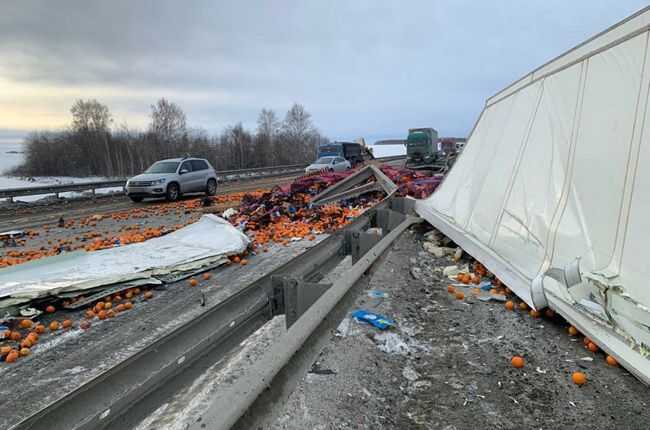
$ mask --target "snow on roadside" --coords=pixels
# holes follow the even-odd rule
[[[29,179],[14,177],[0,176],[0,189],[11,188],[26,188],[44,185],[61,185],[88,182],[106,181],[111,179],[109,178],[95,176],[89,177],[70,177],[66,176],[60,177],[34,177]],[[15,198],[16,201],[29,202],[33,202],[52,195],[53,194],[47,194],[43,195],[25,196]],[[64,198],[78,198],[90,192],[90,189],[87,193],[81,192],[64,192],[59,195]],[[112,188],[97,189],[97,194],[113,193],[122,191],[122,187],[112,187]],[[0,199],[2,201],[8,199]]]

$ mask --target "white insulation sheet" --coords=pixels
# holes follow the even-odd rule
[[[460,158],[436,192],[415,206],[418,213],[455,240],[506,282],[523,299],[535,307],[551,306],[599,343],[602,348],[617,357],[646,382],[650,381],[650,288],[649,240],[650,236],[650,115],[648,103],[650,84],[648,28],[626,23],[629,33],[621,33],[621,25],[611,29],[620,37],[614,41],[608,32],[589,42],[595,49],[576,57],[574,50],[555,61],[556,69],[545,66],[545,73],[486,105]],[[650,23],[650,10],[634,16],[634,23]]]
[[[212,266],[229,255],[243,252],[248,247],[249,238],[220,217],[208,214],[203,216],[199,221],[166,235],[139,243],[91,252],[78,251],[47,258],[0,270],[0,298],[23,298],[28,299],[70,291],[80,290],[123,282],[150,279],[157,284],[156,276],[168,276],[177,273],[190,272],[206,266]]]

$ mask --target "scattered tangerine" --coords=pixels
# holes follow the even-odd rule
[[[507,301],[505,304],[505,308],[510,311],[514,310],[514,303],[511,301]]]
[[[53,332],[59,329],[59,323],[56,321],[52,321],[49,325],[49,330]]]
[[[207,280],[206,281],[210,279],[211,275],[212,274],[205,272],[202,276],[203,280]]]
[[[616,367],[618,366],[618,364],[617,360],[613,357],[609,355],[607,355],[606,359],[606,363],[611,366]]]
[[[15,362],[18,358],[19,355],[17,350],[11,350],[7,355],[4,362],[11,363]]]
[[[455,298],[459,300],[463,300],[464,298],[464,293],[461,291],[459,291],[455,293]]]
[[[591,352],[596,353],[599,349],[597,345],[595,343],[591,342],[587,345],[587,347]]]
[[[35,328],[36,333],[40,334],[44,333],[46,329],[45,325],[41,324],[38,324]]]
[[[574,326],[570,326],[568,329],[568,332],[570,336],[576,336],[578,334],[578,330]]]
[[[448,285],[447,288],[448,293],[453,293],[451,294],[455,293],[455,287],[452,285]]]
[[[193,287],[198,285],[198,281],[196,279],[192,278],[189,281],[190,286],[192,286]]]
[[[531,317],[535,318],[539,318],[541,315],[542,314],[538,311],[533,309],[531,309],[529,313]]]
[[[56,310],[54,306],[50,305],[49,304],[46,308],[46,312],[49,313],[54,313]]]
[[[30,353],[30,349],[28,348],[21,348],[19,355],[25,357],[23,356],[28,356]]]
[[[73,322],[71,320],[67,319],[63,321],[62,325],[63,329],[68,329],[72,327]]]
[[[581,372],[574,372],[572,375],[572,380],[575,384],[580,385],[584,385],[587,381],[587,377],[585,373]]]
[[[32,327],[33,323],[31,320],[27,319],[22,319],[19,324],[20,327],[25,329],[29,329]]]
[[[511,362],[512,366],[519,369],[519,368],[523,368],[525,363],[523,357],[519,356],[514,356],[511,360]]]

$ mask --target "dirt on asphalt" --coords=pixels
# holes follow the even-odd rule
[[[488,429],[648,429],[650,417],[648,388],[622,368],[607,366],[603,352],[592,353],[584,347],[582,336],[570,336],[567,331],[568,325],[560,316],[534,318],[517,307],[514,311],[506,310],[503,303],[495,301],[482,302],[471,295],[460,301],[446,291],[450,281],[442,275],[441,268],[454,264],[449,257],[437,258],[422,249],[423,226],[402,235],[373,274],[368,287],[358,298],[352,309],[365,309],[395,320],[397,326],[385,332],[347,316],[341,323],[312,367],[286,401],[275,407],[262,428],[286,429],[474,429],[478,427]],[[579,387],[571,381],[573,371],[583,371],[589,380]],[[517,370],[510,363],[514,354],[525,358],[525,367]],[[381,291],[388,296],[384,298],[369,295],[369,291]]]

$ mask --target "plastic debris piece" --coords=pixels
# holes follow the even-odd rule
[[[375,335],[374,338],[375,341],[378,345],[378,349],[384,352],[391,354],[406,355],[410,353],[411,349],[407,343],[403,341],[401,337],[397,334],[393,332],[388,332],[386,333],[380,333]]]
[[[485,296],[481,296],[477,298],[482,301],[487,302],[492,300],[501,302],[505,302],[507,298],[503,295],[494,294],[494,295]]]
[[[443,276],[448,276],[446,277],[454,276],[454,277],[460,273],[460,268],[456,265],[452,265],[450,266],[446,266],[443,270]]]
[[[479,283],[477,287],[485,291],[489,291],[490,289],[494,288],[490,281],[484,281],[480,283]]]
[[[379,314],[374,313],[361,309],[353,311],[352,316],[359,321],[362,321],[372,325],[382,330],[385,330],[395,325],[394,321],[383,316]]]
[[[388,297],[388,293],[378,290],[370,290],[372,291],[368,291],[368,296],[374,298],[384,298]]]
[[[238,212],[236,209],[232,208],[228,208],[222,213],[222,217],[225,219],[228,219],[234,215],[238,213]]]
[[[402,372],[403,377],[408,380],[412,382],[417,380],[420,376],[417,371],[413,369],[410,365],[406,365],[408,366],[405,366]]]

